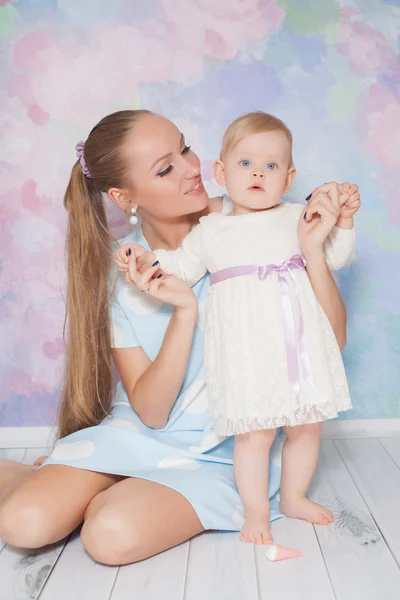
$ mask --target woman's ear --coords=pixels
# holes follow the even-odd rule
[[[129,210],[130,204],[125,190],[118,188],[110,188],[107,192],[110,199],[119,207],[125,211]]]
[[[288,192],[291,188],[293,184],[296,175],[296,171],[295,167],[290,167],[289,171],[288,172],[285,186],[284,193]]]
[[[222,186],[226,186],[224,170],[224,165],[222,161],[220,160],[216,160],[213,165],[214,177],[218,185]]]

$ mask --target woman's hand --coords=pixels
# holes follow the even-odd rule
[[[119,247],[114,256],[114,259],[119,271],[126,273],[128,270],[128,264],[129,258],[133,250],[135,251],[137,268],[140,273],[144,272],[148,268],[153,265],[156,259],[154,253],[137,244],[124,244]]]
[[[360,195],[358,191],[358,186],[355,184],[351,184],[348,182],[339,183],[335,182],[331,182],[320,186],[315,189],[312,194],[310,194],[306,200],[307,201],[316,195],[319,191],[326,192],[327,190],[327,186],[336,186],[339,194],[340,212],[336,225],[341,228],[346,229],[350,229],[354,226],[353,218],[354,214],[360,209]]]
[[[336,183],[332,182],[319,187],[312,194],[301,215],[298,226],[298,238],[303,255],[308,260],[316,255],[324,253],[324,243],[336,224],[340,213],[340,191]]]
[[[148,266],[149,262],[155,258],[154,254],[141,247],[130,244],[128,250],[126,268],[124,277],[126,282],[135,285],[143,292],[150,296],[168,304],[181,311],[197,312],[197,299],[191,288],[184,282],[176,277],[167,275],[160,271],[158,262]]]

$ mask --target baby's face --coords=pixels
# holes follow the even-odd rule
[[[239,142],[232,152],[226,155],[223,164],[223,169],[226,188],[234,203],[246,209],[262,210],[273,206],[279,203],[283,195],[290,187],[294,177],[295,171],[291,164],[291,149],[289,141],[282,131],[272,131],[250,135]]]

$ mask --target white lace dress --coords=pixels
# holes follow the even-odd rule
[[[209,290],[205,333],[205,364],[210,403],[211,424],[218,435],[234,435],[257,429],[266,429],[318,422],[336,417],[338,412],[350,409],[351,403],[341,354],[329,322],[316,298],[305,269],[297,268],[283,275],[287,282],[296,341],[295,356],[297,373],[296,390],[289,376],[288,336],[285,327],[282,289],[277,273],[270,273],[264,280],[253,274],[230,278],[212,285]],[[297,235],[298,220],[303,208],[300,204],[281,203],[278,207],[266,211],[233,217],[223,213],[213,213],[201,218],[199,223],[184,240],[181,248],[174,251],[156,250],[163,271],[176,275],[192,285],[202,277],[207,270],[211,273],[241,265],[279,265],[301,252]],[[332,271],[345,265],[352,253],[355,237],[354,230],[342,230],[335,227],[326,244],[327,261]],[[301,337],[305,344],[309,373],[300,344]],[[303,338],[299,330],[301,314],[303,323]]]

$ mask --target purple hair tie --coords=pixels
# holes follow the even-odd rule
[[[76,155],[80,162],[83,173],[86,177],[91,178],[93,178],[92,177],[86,163],[84,156],[84,148],[85,142],[81,141],[76,144],[75,148],[76,152]]]

